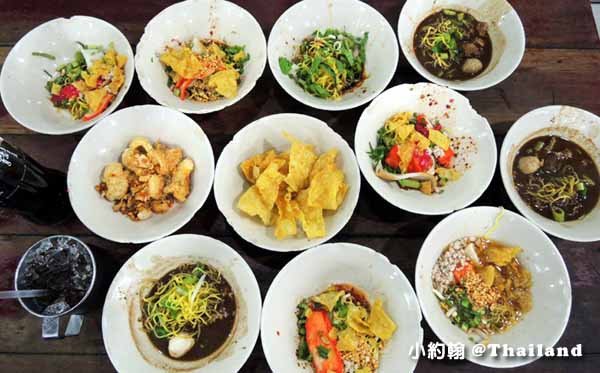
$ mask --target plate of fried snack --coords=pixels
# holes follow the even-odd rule
[[[240,236],[259,247],[275,251],[292,251],[303,250],[326,241],[340,231],[350,218],[357,202],[360,186],[360,176],[355,158],[348,144],[322,121],[301,114],[278,114],[262,118],[248,125],[236,134],[233,139],[224,149],[217,163],[215,174],[215,196],[218,207],[229,223]]]
[[[69,164],[68,185],[72,207],[79,218],[94,233],[113,241],[138,243],[152,241],[172,233],[188,222],[205,201],[211,189],[214,171],[214,158],[209,140],[199,126],[187,116],[172,109],[153,105],[128,107],[105,118],[102,125],[87,133],[77,147]]]

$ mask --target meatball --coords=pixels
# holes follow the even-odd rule
[[[480,59],[474,58],[469,58],[467,59],[466,59],[462,67],[462,71],[467,74],[476,74],[480,72],[483,68],[483,64]]]
[[[542,163],[539,158],[535,156],[524,156],[519,159],[518,166],[519,170],[524,174],[531,174],[539,170],[542,165],[543,161]]]

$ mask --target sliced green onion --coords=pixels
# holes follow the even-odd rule
[[[553,219],[558,222],[564,222],[565,220],[565,213],[563,209],[556,207],[551,207],[552,211]]]
[[[448,9],[444,9],[443,12],[446,16],[447,15],[451,16],[456,15],[456,12],[452,10]]]
[[[542,141],[538,141],[535,145],[534,149],[537,151],[541,150],[544,146],[546,144]]]
[[[42,52],[32,52],[32,54],[33,56],[42,57],[52,60],[55,60],[56,58],[55,56],[48,53]]]
[[[402,179],[398,181],[398,182],[401,187],[413,189],[419,189],[421,185],[419,181],[411,179]]]

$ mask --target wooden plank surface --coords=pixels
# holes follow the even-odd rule
[[[553,104],[569,104],[600,114],[600,73],[600,45],[591,14],[589,0],[551,0],[541,1],[519,0],[511,2],[522,18],[527,35],[527,49],[521,65],[509,79],[493,88],[466,94],[476,109],[491,122],[499,149],[507,129],[520,116],[536,107]],[[0,372],[68,371],[114,372],[105,352],[100,329],[101,312],[98,308],[88,316],[81,336],[57,341],[45,341],[40,338],[40,323],[21,309],[16,302],[0,302]],[[510,370],[516,372],[595,372],[600,362],[600,342],[596,336],[600,321],[600,243],[580,244],[552,238],[565,259],[571,278],[573,293],[573,307],[568,327],[558,345],[570,346],[582,343],[585,358],[567,360],[543,359],[523,368]],[[363,179],[361,194],[357,208],[350,222],[332,241],[345,241],[363,244],[383,253],[412,280],[417,254],[426,235],[442,217],[419,216],[396,209],[379,197]],[[50,2],[26,0],[2,0],[0,4],[0,65],[13,44],[30,29],[52,18],[82,14],[103,18],[121,29],[134,46],[137,42],[147,21],[171,2],[158,0],[106,1],[102,4],[69,0]],[[364,107],[333,113],[312,109],[293,100],[278,86],[267,67],[254,90],[234,106],[213,114],[192,116],[202,127],[212,142],[216,157],[235,133],[246,124],[265,115],[282,112],[296,112],[314,116],[325,121],[352,145],[355,125]],[[96,237],[75,218],[58,227],[38,226],[10,213],[0,213],[0,289],[9,288],[18,258],[33,243],[47,235],[61,233],[77,235],[115,262],[105,271],[112,272],[142,246],[117,244]],[[275,274],[296,254],[273,253],[253,247],[235,234],[218,211],[212,194],[203,208],[179,233],[206,234],[222,240],[236,249],[249,264],[257,277],[263,298]],[[0,135],[50,167],[66,171],[72,152],[82,135],[48,136],[33,134],[16,123],[0,103]],[[278,16],[295,1],[281,0],[266,2],[262,0],[237,1],[253,13],[267,35]],[[421,358],[416,372],[489,372],[493,371],[467,362],[433,361]],[[497,171],[490,187],[474,205],[501,205],[515,210],[505,193]],[[403,0],[368,1],[387,18],[395,29]],[[241,372],[260,373],[269,371],[259,342]],[[391,85],[422,81],[402,56]],[[141,89],[136,78],[121,107],[155,102]],[[438,340],[424,321],[425,343]]]

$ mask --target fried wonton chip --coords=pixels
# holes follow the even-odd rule
[[[340,170],[331,165],[320,171],[312,178],[308,191],[308,205],[314,207],[319,207],[328,210],[337,210],[344,198],[348,188],[344,181],[344,173]]]
[[[357,332],[363,334],[372,334],[369,324],[366,320],[368,316],[368,312],[364,307],[358,306],[354,304],[350,304],[348,308],[347,321],[348,326],[355,330]]]
[[[337,156],[339,152],[337,149],[333,148],[325,153],[321,154],[314,164],[309,176],[309,179],[313,179],[316,174],[323,170],[330,168],[336,168],[335,164]]]
[[[297,202],[291,199],[291,192],[284,192],[279,194],[276,203],[278,214],[276,221],[275,231],[274,233],[277,239],[283,239],[297,234],[297,220],[301,217],[301,212]]]
[[[313,207],[308,204],[308,190],[301,190],[298,194],[296,199],[302,212],[300,220],[302,225],[302,228],[309,239],[322,237],[326,235],[325,223],[323,215],[323,209],[319,207]]]
[[[240,198],[237,205],[238,208],[245,213],[253,217],[258,215],[262,221],[264,225],[270,225],[272,218],[272,209],[269,208],[262,198],[258,188],[255,184],[245,191]]]
[[[277,156],[276,152],[273,150],[269,150],[269,151],[259,154],[247,159],[240,164],[240,168],[244,176],[250,183],[254,184],[260,175]]]
[[[266,206],[269,210],[272,209],[279,194],[279,188],[285,176],[279,172],[279,163],[274,161],[263,171],[257,179],[255,184],[258,189],[263,200]]]
[[[332,311],[339,299],[344,295],[344,291],[328,291],[320,294],[312,298],[314,299],[312,300],[326,307],[328,311]]]
[[[387,314],[383,308],[383,304],[381,300],[377,299],[372,306],[370,316],[369,314],[368,322],[370,330],[374,335],[387,342],[392,336],[396,329],[396,325]]]
[[[314,164],[317,159],[313,146],[309,144],[305,144],[290,136],[286,136],[292,144],[290,149],[289,160],[289,171],[286,177],[285,181],[291,189],[292,191],[297,192],[303,189],[308,185],[309,179],[309,175]]]
[[[347,351],[357,351],[361,337],[357,333],[354,329],[350,328],[346,328],[338,334],[337,348],[342,352]]]
[[[505,266],[511,262],[521,251],[521,249],[517,247],[512,248],[510,247],[502,247],[492,246],[485,250],[484,255],[486,255],[487,261],[491,262],[499,266]]]

